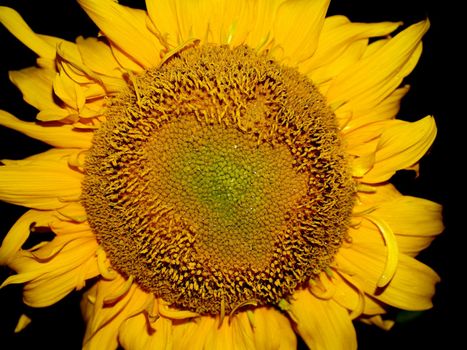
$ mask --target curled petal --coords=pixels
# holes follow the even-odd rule
[[[30,210],[20,217],[6,235],[0,247],[0,264],[5,265],[19,252],[22,246],[26,241],[30,233],[31,226],[35,225],[42,226],[48,226],[49,222],[53,220],[53,212],[47,211]]]

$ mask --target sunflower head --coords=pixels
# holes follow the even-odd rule
[[[356,339],[352,321],[357,319],[389,329],[393,322],[384,318],[387,306],[411,310],[429,309],[438,275],[414,258],[442,229],[439,204],[401,194],[390,182],[393,174],[402,169],[417,169],[417,162],[430,147],[437,132],[432,116],[412,123],[396,119],[401,99],[409,88],[401,84],[421,55],[421,40],[430,22],[419,22],[390,37],[401,23],[353,23],[344,16],[325,17],[329,0],[182,1],[174,0],[146,0],[147,10],[132,9],[111,0],[79,0],[80,4],[101,30],[98,38],[78,38],[75,43],[34,33],[14,10],[0,6],[0,22],[39,56],[37,66],[9,73],[27,102],[38,109],[37,123],[26,122],[0,110],[0,124],[52,145],[52,149],[23,160],[2,160],[0,171],[0,199],[30,208],[10,230],[0,248],[0,261],[17,272],[1,284],[25,283],[24,300],[29,306],[48,307],[74,290],[85,289],[81,305],[86,325],[84,348],[144,348],[203,349],[235,348],[246,349],[295,349],[297,332],[312,349],[355,349]],[[30,248],[24,245],[31,227],[37,232],[53,231],[54,237]],[[30,320],[24,315],[17,326],[19,330]]]
[[[354,188],[339,136],[335,117],[314,85],[294,69],[279,65],[266,53],[259,55],[244,45],[233,49],[226,46],[205,45],[187,48],[173,55],[160,66],[133,80],[131,86],[109,103],[106,122],[96,134],[86,161],[82,200],[90,223],[115,268],[127,276],[134,276],[141,287],[180,307],[201,313],[231,312],[249,301],[259,305],[276,304],[290,296],[295,289],[328,268],[347,231],[353,203]]]

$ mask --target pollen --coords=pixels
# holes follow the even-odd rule
[[[82,201],[90,224],[114,269],[137,283],[143,289],[165,300],[176,307],[202,314],[223,315],[251,305],[273,305],[278,307],[299,288],[328,268],[345,238],[354,201],[355,188],[341,142],[335,117],[313,83],[294,69],[280,65],[266,53],[259,54],[245,46],[234,48],[210,45],[197,46],[193,44],[173,54],[160,65],[128,80],[128,89],[108,101],[106,120],[96,133],[86,159]]]

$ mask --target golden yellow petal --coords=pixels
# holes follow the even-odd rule
[[[295,292],[291,305],[290,315],[296,324],[298,332],[310,348],[316,350],[340,349],[345,350],[356,349],[357,347],[355,330],[347,310],[332,300],[322,300],[315,298],[312,294],[305,290],[301,290]]]
[[[399,122],[391,120],[386,121],[374,122],[357,129],[350,132],[344,133],[343,137],[345,141],[347,148],[348,153],[357,155],[361,152],[355,151],[355,149],[362,149],[362,145],[370,142],[378,138],[382,134],[384,130]]]
[[[390,22],[370,23],[353,23],[343,16],[333,16],[325,19],[323,27],[319,39],[319,44],[317,50],[311,58],[301,64],[299,70],[305,73],[309,73],[313,70],[332,62],[340,56],[348,47],[352,43],[359,40],[388,35],[396,29],[401,23]]]
[[[206,316],[202,316],[194,320],[189,320],[173,326],[173,349],[185,349],[202,350],[206,349],[205,345],[206,337],[201,335],[205,335],[214,330],[219,324],[214,317]]]
[[[245,44],[255,49],[259,50],[267,47],[273,40],[272,28],[276,17],[277,11],[281,4],[287,0],[258,0],[255,2],[256,8],[253,10],[256,15],[256,17],[249,27],[251,31],[246,39]]]
[[[119,48],[135,61],[143,67],[152,67],[157,65],[160,60],[160,55],[161,47],[155,35],[149,31],[146,25],[147,16],[145,11],[131,8],[121,5],[111,0],[79,0],[78,2],[105,35]]]
[[[345,139],[349,133],[363,126],[369,125],[369,124],[395,118],[400,109],[400,103],[402,99],[407,93],[410,87],[407,85],[397,89],[377,105],[372,108],[352,112],[352,117],[350,121],[344,125],[340,125],[343,133]],[[340,113],[342,112],[336,111],[337,120],[341,120]]]
[[[29,236],[32,225],[43,226],[48,226],[48,224],[53,218],[54,213],[50,211],[45,211],[29,210],[19,218],[6,235],[0,247],[0,265],[7,265],[10,261],[20,249]]]
[[[177,16],[179,32],[182,42],[195,38],[206,42],[208,38],[208,31],[210,27],[210,22],[214,17],[217,8],[223,7],[223,3],[216,3],[210,0],[200,0],[196,1],[176,1]]]
[[[124,321],[119,328],[118,333],[118,340],[120,345],[125,349],[150,349],[149,344],[151,337],[149,336],[148,329],[147,320],[144,314],[140,314]],[[155,336],[161,336],[160,332],[157,330]],[[163,349],[165,347],[157,347]]]
[[[83,206],[78,202],[72,202],[57,211],[61,216],[62,217],[59,217],[61,221],[67,220],[78,223],[82,223],[86,221],[87,219],[87,215]]]
[[[26,122],[19,119],[7,112],[0,110],[0,125],[13,129],[33,138],[44,142],[54,147],[69,148],[77,148],[88,149],[91,145],[93,133],[88,131],[74,131],[73,126],[71,125],[50,126],[32,122]]]
[[[346,275],[342,275],[337,271],[333,277],[333,282],[336,286],[336,292],[332,298],[340,305],[350,311],[350,317],[353,319],[362,315],[369,315],[382,314],[386,312],[383,306],[367,295],[366,295],[357,282],[354,281],[351,276]]]
[[[387,42],[382,47],[339,74],[333,81],[331,86],[327,92],[327,97],[330,104],[340,103],[346,109],[358,109],[362,106],[367,106],[369,103],[373,105],[390,95],[397,87],[413,65],[413,61],[417,59],[420,54],[420,42],[429,27],[429,21],[422,21],[406,29]]]
[[[97,243],[93,237],[72,237],[68,240],[64,239],[59,243],[61,246],[60,253],[50,257],[49,259],[43,260],[39,259],[34,256],[34,252],[23,252],[10,261],[9,266],[17,272],[17,274],[9,277],[4,282],[1,287],[14,283],[26,283],[23,294],[25,303],[34,307],[43,307],[51,305],[55,303],[64,297],[74,289],[81,289],[84,285],[84,280],[94,277],[98,274],[97,267],[95,260],[95,252],[97,247]],[[52,242],[43,245],[37,250],[47,249],[48,244],[56,244]]]
[[[444,228],[442,220],[442,209],[441,205],[425,199],[409,196],[401,196],[390,201],[386,201],[376,206],[375,210],[373,214],[385,220],[398,235],[419,236],[433,236],[442,232]]]
[[[231,318],[229,322],[223,322],[221,326],[219,326],[217,319],[213,319],[211,325],[211,330],[205,334],[206,342],[204,348],[207,350],[215,350],[219,349],[232,350],[245,350],[252,349],[253,345],[253,341],[251,335],[251,328],[247,317],[245,313],[240,313]],[[249,332],[246,334],[240,330],[245,330],[249,328]]]
[[[39,36],[35,34],[18,13],[11,8],[0,6],[0,21],[14,36],[38,55],[38,56],[52,60],[55,58],[55,47],[50,45]]]
[[[117,348],[119,331],[120,326],[127,320],[145,311],[148,307],[149,302],[153,297],[142,291],[134,284],[132,286],[129,291],[113,304],[104,304],[105,298],[119,290],[125,282],[123,278],[119,278],[111,281],[100,280],[95,284],[84,294],[81,305],[83,315],[86,322],[86,330],[83,345],[83,349]]]
[[[338,267],[347,274],[352,274],[352,277],[366,293],[383,302],[396,307],[409,310],[422,310],[430,308],[432,305],[431,299],[434,293],[434,285],[439,281],[439,277],[432,269],[410,257],[400,253],[398,260],[398,266],[393,278],[389,284],[383,289],[377,288],[377,282],[385,268],[386,256],[384,249],[384,245],[364,244],[353,242],[351,248],[342,248],[335,258]],[[355,239],[359,236],[354,235]]]
[[[280,51],[279,59],[283,59],[290,65],[294,66],[311,57],[315,52],[318,46],[318,41],[330,0],[317,0],[313,1],[305,0],[288,0],[281,4],[277,11],[273,26],[273,33],[275,44],[279,47]]]
[[[359,61],[367,46],[367,39],[363,39],[351,43],[342,53],[341,55],[331,62],[327,64],[310,71],[307,75],[318,87],[321,93],[326,96],[327,92],[331,85],[332,79]],[[336,99],[335,105],[338,106],[344,102]]]
[[[375,205],[378,205],[384,202],[389,201],[396,199],[401,196],[401,194],[392,183],[384,183],[382,184],[371,184],[365,185],[371,190],[364,192],[360,192],[358,195],[358,201],[356,204],[356,211],[362,211],[367,209]],[[363,209],[359,206],[365,206]]]
[[[161,43],[168,49],[178,46],[181,42],[180,32],[179,30],[177,14],[177,2],[170,0],[161,0],[159,1],[146,1],[146,6],[148,13],[153,25],[157,30]]]
[[[398,170],[404,169],[416,163],[427,152],[434,140],[436,135],[436,125],[433,117],[428,116],[416,122],[411,123],[399,121],[392,126],[384,130],[378,142],[375,155],[375,162],[371,170],[366,173],[360,180],[365,183],[377,183],[386,181]]]
[[[34,307],[46,307],[56,303],[65,297],[74,290],[81,290],[85,285],[85,281],[93,278],[99,275],[95,263],[92,259],[93,254],[85,255],[83,256],[87,259],[79,259],[80,263],[80,266],[64,273],[60,275],[54,275],[43,277],[37,280],[34,280],[26,284],[23,290],[23,300],[25,304]]]
[[[79,85],[74,82],[64,71],[60,71],[54,80],[53,85],[53,89],[58,98],[71,108],[78,111],[84,107],[86,100],[83,91]]]
[[[388,331],[394,326],[395,322],[394,320],[388,319],[383,319],[380,315],[377,315],[369,317],[365,318],[362,318],[361,321],[365,323],[370,325],[374,325],[384,330]]]
[[[172,349],[172,322],[168,319],[161,317],[151,324],[151,331],[148,333],[148,318],[143,314],[139,314],[124,321],[120,327],[118,337],[120,345],[125,349],[131,350],[132,349],[136,350],[141,349]]]
[[[254,2],[248,1],[227,1],[222,3],[222,6],[215,5],[213,6],[216,10],[215,16],[210,23],[212,39],[212,42],[216,43],[225,44],[235,47],[243,44],[250,32],[250,25],[254,22],[256,18],[254,10]]]
[[[384,241],[386,248],[386,254],[385,265],[383,270],[377,282],[377,287],[380,288],[385,287],[393,278],[395,273],[398,266],[398,260],[399,250],[395,236],[393,231],[386,221],[382,219],[376,215],[371,214],[367,214],[362,217],[368,220],[376,226]]]
[[[30,67],[17,71],[10,71],[9,74],[10,79],[20,90],[23,95],[23,97],[26,102],[39,110],[50,110],[55,109],[59,110],[63,109],[56,104],[53,98],[53,90],[52,85],[57,71],[50,69],[38,68],[34,67]]]
[[[65,206],[67,201],[75,201],[79,200],[81,189],[81,181],[83,175],[70,169],[66,161],[62,159],[52,160],[48,159],[31,161],[31,159],[27,159],[23,161],[17,161],[13,164],[0,166],[0,199],[13,204],[20,205],[36,209],[57,209]]]
[[[382,199],[380,203],[374,203],[366,205],[366,208],[370,208],[373,210],[372,214],[388,223],[392,230],[396,233],[396,237],[400,250],[407,255],[414,256],[427,247],[438,234],[442,232],[444,228],[442,220],[442,207],[438,204],[424,199],[408,196],[404,196],[400,195],[386,200]],[[361,207],[360,210],[365,210],[365,207]]]
[[[114,57],[110,47],[102,41],[95,38],[87,38],[77,37],[77,43],[78,49],[80,53],[83,64],[90,68],[94,72],[98,73],[100,79],[104,84],[107,92],[111,93],[113,92],[120,91],[127,85],[123,77],[124,72]]]
[[[297,346],[297,341],[295,333],[292,327],[291,322],[287,317],[277,310],[273,308],[257,308],[252,311],[253,331],[255,349],[260,349],[264,350],[273,349],[294,350]]]
[[[215,350],[219,349],[236,350],[263,349],[263,347],[256,347],[253,338],[253,331],[246,312],[241,312],[234,316],[227,322],[225,321],[221,323],[219,317],[201,316],[193,320],[189,320],[173,325],[173,345],[175,349],[204,349]]]
[[[21,314],[20,318],[14,330],[15,333],[18,333],[25,329],[31,322],[32,321],[31,318],[24,314]]]

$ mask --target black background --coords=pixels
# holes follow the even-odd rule
[[[443,204],[446,230],[428,249],[420,254],[419,259],[431,266],[440,274],[442,281],[438,286],[433,309],[427,311],[408,322],[399,323],[389,332],[356,323],[359,349],[448,349],[463,348],[456,341],[461,331],[455,316],[464,317],[460,286],[461,275],[459,271],[463,234],[458,225],[461,215],[456,199],[463,191],[463,175],[460,165],[464,158],[465,147],[458,142],[462,123],[463,112],[461,95],[455,93],[456,89],[465,89],[459,83],[463,77],[459,65],[462,43],[456,23],[456,11],[451,1],[393,0],[372,1],[368,0],[333,0],[328,14],[345,14],[353,21],[374,22],[389,20],[410,24],[428,17],[433,25],[424,39],[424,52],[416,69],[405,81],[413,86],[403,102],[399,118],[407,120],[415,120],[429,114],[434,115],[438,126],[438,137],[430,151],[421,162],[421,175],[416,179],[412,173],[402,172],[393,179],[404,194],[427,198]],[[0,349],[80,349],[84,329],[79,310],[80,293],[74,293],[52,307],[43,309],[30,309],[21,304],[21,286],[8,286],[0,291]],[[72,41],[78,36],[96,36],[97,28],[73,0],[0,0],[0,5],[16,8],[35,32],[61,37]],[[25,120],[34,120],[36,111],[21,100],[21,95],[8,80],[7,71],[21,69],[35,64],[35,55],[0,26],[0,108],[8,111]],[[19,159],[49,148],[43,144],[30,139],[18,133],[0,127],[0,158]],[[26,209],[0,203],[0,238]],[[33,321],[21,334],[12,334],[19,316],[24,312],[32,317]],[[134,7],[144,8],[144,1],[119,1]],[[13,272],[4,267],[0,267],[0,282]]]

